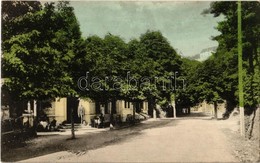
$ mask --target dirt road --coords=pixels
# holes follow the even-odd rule
[[[188,118],[165,120],[148,121],[144,123],[157,123],[161,121],[170,121],[170,122],[159,127],[145,128],[143,129],[139,127],[139,133],[129,137],[122,141],[111,143],[108,145],[96,149],[84,151],[76,153],[65,151],[50,154],[26,160],[23,162],[48,162],[52,161],[59,162],[237,162],[237,161],[232,154],[232,150],[226,137],[219,128],[216,121],[201,117],[192,117]]]

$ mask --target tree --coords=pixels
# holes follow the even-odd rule
[[[3,60],[2,64],[3,68],[3,77],[6,79],[5,84],[12,93],[11,94],[16,96],[15,99],[43,99],[61,96],[63,96],[70,90],[69,83],[71,83],[71,79],[66,68],[72,56],[67,48],[64,48],[64,45],[68,45],[70,42],[63,28],[69,24],[61,18],[58,12],[54,10],[54,3],[47,3],[43,9],[35,13],[28,13],[13,19],[8,25],[13,32],[12,36],[8,35],[3,41]],[[44,27],[42,26],[42,22],[46,22]]]
[[[260,4],[257,2],[242,2],[242,14],[243,50],[243,67],[245,68],[244,79],[245,83],[244,88],[244,92],[245,102],[246,112],[250,113],[255,110],[256,107],[259,103],[259,95],[260,91],[259,86],[260,81],[257,73],[259,73],[259,35],[260,31],[259,24],[259,14]],[[222,33],[213,39],[217,40],[219,42],[219,46],[216,53],[218,53],[224,50],[228,53],[232,53],[233,55],[237,55],[237,7],[236,3],[232,2],[212,2],[210,9],[204,13],[210,13],[217,17],[222,14],[225,16],[225,20],[219,23],[217,29]],[[229,75],[234,76],[238,73],[233,71],[233,74]],[[230,87],[236,87],[236,93],[238,88],[234,84]],[[231,83],[236,84],[236,81]],[[237,93],[234,95],[237,96]]]
[[[3,13],[4,17],[3,26],[5,30],[2,41],[3,49],[3,58],[2,62],[3,74],[2,78],[5,78],[4,88],[9,91],[13,100],[41,100],[59,97],[65,97],[69,95],[75,95],[76,93],[73,81],[76,78],[71,70],[74,70],[78,63],[73,60],[78,59],[82,52],[77,51],[80,45],[84,51],[84,44],[82,44],[81,34],[79,29],[79,25],[74,14],[72,7],[69,7],[68,2],[46,3],[42,6],[36,2],[3,2],[3,6],[7,5],[12,10],[8,10]]]
[[[132,98],[142,99],[145,97],[149,102],[149,115],[153,117],[153,111],[155,108],[156,101],[165,99],[170,100],[171,95],[174,89],[170,88],[171,82],[171,76],[173,71],[179,71],[181,63],[180,56],[176,52],[171,46],[167,39],[158,31],[148,31],[140,36],[140,40],[133,40],[128,43],[130,60],[131,66],[130,68],[132,76],[135,78],[140,79],[139,83],[143,83],[136,89],[132,89],[128,94],[132,94]]]
[[[87,74],[87,79],[89,83],[88,88],[84,91],[82,93],[83,96],[88,97],[96,101],[96,112],[100,114],[100,103],[105,105],[105,113],[109,112],[108,111],[108,102],[112,102],[111,119],[116,112],[116,99],[122,99],[121,90],[121,82],[125,79],[127,59],[126,54],[126,43],[118,36],[113,35],[109,33],[103,38],[96,36],[90,36],[85,40],[86,44],[86,52],[85,56],[83,60],[85,61],[83,67],[80,71],[81,75]]]
[[[199,102],[199,92],[196,91],[197,81],[197,74],[198,76],[197,69],[203,64],[200,62],[195,60],[191,60],[186,58],[182,58],[181,72],[180,76],[185,80],[185,85],[184,89],[180,90],[176,92],[176,105],[178,109],[179,113],[180,112],[182,108],[189,108],[198,104]]]
[[[98,86],[96,87],[92,87],[84,93],[96,101],[99,101],[103,103],[110,101],[112,102],[112,113],[115,113],[115,99],[122,99],[130,101],[134,103],[134,107],[139,105],[137,103],[145,99],[154,99],[154,103],[156,99],[169,98],[172,93],[172,90],[163,90],[163,84],[170,85],[170,77],[171,71],[178,71],[181,63],[180,57],[170,45],[160,32],[151,32],[149,31],[141,36],[139,40],[135,39],[126,44],[120,37],[110,34],[106,35],[103,39],[97,36],[91,36],[86,39],[86,55],[84,59],[85,65],[80,74],[84,74],[88,71],[89,81],[96,77],[92,86]],[[144,77],[149,77],[151,83],[146,83],[143,81]],[[155,77],[160,77],[158,83],[154,83]]]

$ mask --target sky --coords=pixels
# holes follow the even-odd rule
[[[135,38],[139,38],[141,34],[145,33],[148,30],[158,30],[162,32],[163,36],[167,38],[171,45],[177,52],[183,56],[193,56],[201,52],[201,50],[219,45],[216,41],[212,41],[211,37],[220,34],[215,28],[217,26],[217,22],[222,20],[224,18],[214,18],[211,14],[204,15],[200,14],[203,10],[209,8],[211,2],[203,1],[198,2],[194,1],[185,2],[181,1],[149,2],[145,1],[141,2],[133,1],[124,2],[120,1],[115,2],[95,1],[74,1],[70,3],[74,8],[76,16],[80,24],[81,30],[84,37],[95,35],[102,37],[109,33],[120,36],[123,40],[127,42]]]

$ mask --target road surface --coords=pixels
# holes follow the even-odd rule
[[[171,121],[167,124],[159,127],[146,128],[140,131],[140,133],[122,141],[111,143],[108,145],[96,149],[80,152],[76,154],[68,151],[63,151],[42,156],[26,160],[23,162],[102,162],[238,162],[232,154],[232,149],[225,135],[223,134],[215,120],[211,120],[207,118],[199,117],[191,117],[189,118],[183,118],[167,120],[154,120],[157,121]],[[144,123],[154,123],[151,119]]]

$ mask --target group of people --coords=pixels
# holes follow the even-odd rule
[[[56,130],[56,126],[57,128],[56,124],[57,122],[54,118],[50,123],[49,118],[45,119],[47,120],[43,120],[39,121],[38,125],[37,126],[37,130],[40,131],[52,131]]]

